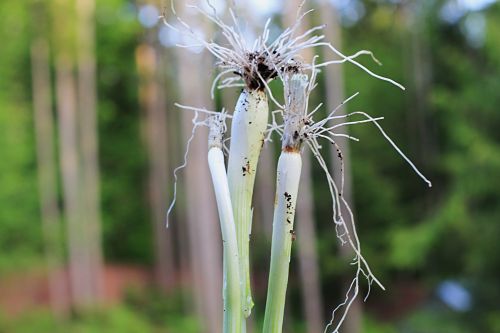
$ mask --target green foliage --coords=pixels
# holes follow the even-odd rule
[[[75,314],[66,320],[58,320],[47,310],[35,310],[10,318],[0,312],[0,333],[106,333],[110,332],[131,333],[174,333],[178,332],[191,333],[201,332],[197,318],[183,313],[182,304],[185,297],[182,292],[166,297],[156,290],[150,290],[146,293],[142,292],[131,291],[126,302],[122,305],[102,308]]]
[[[9,270],[11,265],[15,264],[18,269],[22,262],[30,263],[38,257],[41,245],[41,229],[38,220],[38,214],[36,172],[32,114],[30,99],[31,83],[30,79],[28,22],[25,18],[26,3],[22,2],[3,1],[0,5],[0,11],[7,14],[0,25],[0,37],[3,41],[0,54],[0,253],[18,254],[15,258],[10,256],[0,256],[0,271]]]
[[[143,318],[125,307],[118,307],[107,310],[98,312],[84,314],[68,322],[58,322],[50,313],[43,311],[30,313],[25,315],[21,318],[9,321],[0,321],[0,332],[31,333],[90,333],[118,332],[127,333],[133,333],[140,332],[149,333],[158,332],[155,328]]]
[[[122,1],[108,1],[99,4],[97,10],[97,54],[98,68],[100,159],[102,187],[102,211],[104,223],[104,244],[106,256],[113,261],[121,261],[147,263],[152,261],[151,223],[148,214],[146,178],[147,172],[144,143],[141,139],[141,118],[138,102],[138,80],[136,71],[134,54],[141,31],[131,7]]]
[[[365,316],[363,322],[363,332],[366,333],[394,333],[398,332],[394,325],[386,324],[381,322],[374,319],[369,316]]]
[[[408,19],[392,5],[368,4],[366,18],[344,33],[344,51],[348,54],[360,49],[371,49],[384,64],[375,70],[402,82],[409,88],[404,93],[366,75],[354,66],[343,66],[346,77],[346,97],[359,90],[361,95],[347,105],[349,111],[362,110],[374,116],[386,116],[381,124],[402,149],[433,182],[434,186],[429,190],[371,125],[359,125],[350,129],[350,134],[361,139],[359,143],[351,142],[355,204],[358,229],[365,255],[390,291],[391,281],[397,281],[397,276],[417,275],[426,282],[430,290],[442,279],[461,278],[468,282],[475,303],[469,314],[477,316],[464,327],[457,315],[427,311],[418,312],[405,323],[405,332],[493,332],[498,322],[491,319],[498,310],[498,275],[500,271],[499,257],[491,254],[500,252],[499,243],[494,239],[500,232],[500,203],[498,171],[500,167],[500,115],[498,111],[500,86],[499,39],[500,6],[496,4],[484,12],[487,27],[484,47],[475,49],[467,44],[462,31],[464,18],[455,25],[444,24],[438,16],[441,2],[435,2],[413,13],[420,24],[409,26]],[[332,286],[331,275],[342,266],[334,257],[337,249],[332,245],[333,229],[329,223],[318,218],[320,230],[330,230],[320,233],[320,249],[325,286]],[[416,35],[421,44],[421,63],[430,69],[429,86],[425,86],[421,97],[417,95],[413,74],[426,68],[413,69],[412,40]],[[321,216],[325,216],[329,203],[324,198],[321,182],[317,182],[315,187]],[[417,101],[423,105],[424,115],[418,114]]]
[[[149,322],[159,327],[176,327],[174,331],[185,332],[199,332],[200,330],[198,319],[190,315],[183,314],[183,305],[189,296],[185,290],[178,290],[170,294],[167,298],[156,290],[152,289],[144,293],[138,293],[131,290],[126,301],[136,313],[147,318]]]
[[[351,127],[350,133],[362,141],[351,144],[355,208],[363,252],[391,294],[391,286],[408,277],[418,277],[429,293],[443,279],[453,278],[464,282],[472,293],[473,307],[467,314],[453,313],[440,305],[416,304],[393,325],[381,324],[381,320],[369,317],[364,321],[365,333],[405,331],[410,333],[455,332],[500,332],[499,284],[500,254],[500,194],[500,130],[500,3],[485,10],[486,30],[484,46],[477,48],[469,47],[462,33],[465,17],[453,25],[443,23],[438,16],[443,1],[429,1],[419,12],[411,13],[419,24],[411,26],[407,14],[395,2],[365,1],[366,15],[357,25],[344,30],[342,51],[349,54],[361,49],[371,49],[383,63],[382,67],[375,66],[368,57],[360,60],[366,66],[407,86],[405,92],[368,76],[358,68],[345,64],[346,97],[358,91],[360,95],[346,106],[349,111],[361,110],[384,119],[381,124],[402,149],[433,182],[435,186],[429,191],[373,126],[367,124]],[[143,36],[130,1],[108,0],[97,3],[97,48],[101,184],[104,242],[106,261],[151,263],[153,247],[148,203],[146,197],[146,154],[142,138],[134,53],[138,42]],[[37,25],[31,14],[31,1],[0,1],[1,22],[0,81],[0,275],[43,264],[37,187],[31,92],[30,43]],[[201,330],[195,318],[184,315],[184,296],[174,295],[167,300],[153,293],[131,296],[127,305],[80,316],[61,326],[47,312],[33,312],[16,319],[0,318],[0,333],[87,332],[196,332]],[[325,304],[330,309],[341,297],[341,276],[352,269],[339,255],[331,218],[328,190],[321,172],[315,165],[314,182],[318,239]],[[256,236],[253,255],[257,272],[267,269],[268,249]],[[290,295],[296,303],[290,310],[299,317],[301,310],[298,288],[292,278]],[[421,71],[429,75],[420,96],[414,76]],[[413,38],[418,38],[423,51],[418,54],[421,68],[416,69]],[[293,322],[297,332],[305,330],[300,318]],[[176,90],[177,82],[168,82],[169,93]],[[275,96],[281,96],[280,86],[274,84]],[[175,80],[175,67],[169,66],[171,78]],[[370,305],[378,300],[377,296],[368,300]],[[315,102],[325,101],[323,93]],[[319,90],[325,91],[321,78]]]
[[[439,333],[443,332],[466,333],[475,332],[470,322],[468,324],[463,318],[452,312],[436,306],[433,306],[413,313],[408,319],[404,321],[401,325],[408,333]]]

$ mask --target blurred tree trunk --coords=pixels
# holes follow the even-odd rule
[[[324,329],[323,312],[323,304],[320,281],[320,271],[318,263],[316,228],[314,222],[314,206],[311,163],[310,152],[306,152],[307,158],[303,158],[302,169],[302,176],[300,188],[300,199],[297,203],[297,236],[299,260],[299,266],[302,288],[302,295],[307,323],[308,332],[320,332]],[[303,190],[307,188],[307,192]]]
[[[65,218],[67,227],[70,285],[73,303],[77,307],[87,306],[90,302],[89,296],[92,292],[89,283],[87,259],[85,248],[88,238],[82,224],[79,187],[79,169],[80,163],[78,153],[76,101],[76,86],[71,55],[67,52],[60,50],[56,54],[55,60],[56,72],[56,88],[58,117],[60,166],[62,179],[63,197]],[[61,27],[55,31],[67,29],[69,27]],[[69,14],[65,11],[61,16]]]
[[[342,69],[341,65],[331,65],[326,68],[326,92],[328,110],[332,110],[336,107],[341,104],[344,99],[344,82]],[[321,11],[321,21],[328,24],[325,30],[326,39],[334,45],[337,49],[342,50],[342,35],[339,16],[334,7],[327,1],[323,1]],[[344,166],[344,191],[343,196],[353,209],[354,206],[352,187],[352,175],[349,154],[349,144],[348,139],[338,136],[335,140],[342,150]],[[343,332],[348,333],[360,333],[362,328],[362,307],[361,298],[357,297],[351,307],[343,325]],[[341,183],[341,161],[339,160],[334,146],[329,145],[331,148],[331,154],[334,179],[338,185]],[[348,261],[354,256],[354,252],[347,246],[339,246],[340,255]],[[344,282],[344,289],[346,292],[350,282],[351,276],[346,276]],[[342,106],[337,112],[338,115],[345,114],[345,110]],[[342,212],[343,216],[348,216],[348,212],[343,207]],[[332,57],[324,57],[327,59],[332,59]]]
[[[299,268],[303,303],[306,322],[308,332],[320,332],[324,330],[323,311],[323,304],[321,295],[320,276],[320,272],[316,247],[317,240],[314,213],[314,196],[312,180],[311,159],[310,150],[305,149],[303,155],[302,174],[301,179],[299,199],[297,202],[296,219],[297,233]],[[284,22],[286,27],[293,25],[296,21],[299,8],[303,0],[286,1]],[[310,24],[309,15],[303,19],[301,29],[296,33],[299,35],[310,29]],[[301,54],[302,58],[306,61],[311,63],[313,56],[312,50],[304,50]]]
[[[97,176],[95,167],[96,159],[95,152],[96,136],[91,133],[96,129],[89,128],[91,123],[95,122],[95,73],[80,73],[83,77],[79,81],[80,90],[77,90],[77,79],[75,75],[75,56],[80,52],[91,52],[90,61],[87,54],[79,54],[79,72],[93,71],[94,65],[92,55],[92,51],[80,51],[94,45],[81,36],[82,32],[78,33],[78,39],[83,45],[77,49],[75,42],[77,38],[75,20],[78,16],[79,27],[89,22],[83,18],[88,15],[88,8],[79,9],[87,12],[76,14],[75,2],[68,0],[52,0],[52,34],[55,46],[56,92],[59,140],[59,156],[63,191],[64,213],[66,222],[69,263],[70,286],[73,304],[76,310],[80,310],[95,305],[98,300],[98,294],[101,282],[99,274],[101,257],[100,246],[100,232],[95,225],[96,214],[95,205],[98,201],[93,198],[93,205],[87,197],[91,194],[98,195],[98,189],[95,181]],[[80,115],[78,111],[78,104],[91,104],[88,112],[94,115]],[[80,137],[92,136],[84,144],[80,142]],[[83,182],[91,182],[84,187]],[[86,150],[83,155],[81,151],[82,148]]]
[[[167,230],[165,224],[165,215],[167,204],[168,171],[167,148],[168,138],[164,80],[161,75],[162,71],[160,51],[149,43],[141,43],[136,50],[136,60],[139,76],[139,100],[144,113],[144,135],[146,142],[149,159],[149,198],[153,219],[153,228],[155,244],[155,273],[157,285],[165,291],[170,290],[174,284],[175,270],[173,248],[172,230]]]
[[[409,91],[414,92],[411,94],[406,94],[407,98],[407,115],[408,123],[407,127],[410,133],[411,144],[413,148],[412,151],[418,151],[417,162],[424,167],[428,166],[429,162],[436,154],[436,150],[435,137],[433,134],[433,122],[429,120],[429,95],[432,88],[432,64],[429,38],[423,23],[426,22],[425,17],[425,11],[421,10],[417,10],[418,2],[414,1],[408,1],[401,6],[401,13],[407,25],[403,42],[405,55],[403,57],[406,61],[406,80],[411,85]],[[427,204],[431,207],[433,200],[432,192],[426,191]]]
[[[88,255],[89,274],[93,303],[101,301],[104,293],[102,239],[102,233],[100,207],[99,167],[98,146],[97,98],[96,75],[95,42],[95,0],[76,0],[77,49],[78,97],[78,116],[81,153],[82,181],[81,186],[83,211],[82,216],[88,239],[87,247]]]
[[[180,184],[178,184],[179,195],[177,197],[178,203],[177,207],[171,213],[169,220],[173,222],[169,226],[168,232],[172,232],[173,236],[175,254],[174,257],[178,268],[176,281],[180,283],[189,279],[190,273],[190,243],[187,220],[187,209],[184,209],[184,196],[180,194]],[[180,157],[184,156],[185,142],[183,131],[181,127],[183,114],[170,105],[168,113],[168,121],[167,125],[168,133],[168,156],[173,156],[179,158],[169,158],[168,185],[168,189],[171,196],[167,204],[171,202],[173,195],[173,173],[175,168],[182,163]],[[191,313],[193,308],[191,295],[186,292],[182,292],[182,309],[187,313]],[[171,67],[170,74],[171,78],[167,77],[168,82],[177,84],[177,75],[175,67]],[[176,61],[175,50],[168,50],[169,54],[171,61]],[[185,174],[181,173],[182,177]]]
[[[208,148],[208,133],[206,127],[199,127],[194,138],[191,143],[189,152],[188,163],[183,177],[185,181],[188,234],[190,241],[191,273],[195,287],[194,296],[197,301],[198,312],[201,316],[203,331],[210,333],[220,333],[222,328],[222,241],[215,202],[207,160]],[[179,71],[178,78],[180,87],[181,103],[209,109],[213,109],[214,104],[210,97],[210,74],[213,70],[213,64],[212,57],[207,54],[195,54],[185,49],[179,49],[178,54]],[[191,111],[182,110],[182,125],[184,136],[189,138],[193,127],[192,120],[194,115]],[[205,19],[193,15],[199,25],[204,25],[202,30],[207,36],[212,32]],[[184,8],[179,8],[181,17]]]
[[[177,268],[176,273],[176,283],[182,283],[189,279],[191,267],[190,242],[187,219],[187,209],[184,209],[184,192],[178,183],[177,206],[171,213],[169,217],[170,224],[167,232],[172,234],[172,238],[175,263]],[[173,198],[173,170],[181,164],[181,157],[183,157],[185,148],[185,140],[182,127],[183,115],[180,110],[171,105],[171,103],[167,103],[166,108],[168,109],[167,114],[168,119],[167,123],[168,161],[168,183],[167,188],[169,195],[168,206]],[[174,66],[164,67],[165,73],[165,79],[168,84],[168,92],[171,92],[172,100],[178,100],[177,89],[171,89],[172,86],[178,87],[178,65],[176,56],[177,48],[170,48],[161,50],[164,57],[169,59],[170,64],[175,64]],[[191,297],[189,289],[181,293],[182,301],[182,308],[185,313],[193,313],[193,297]],[[184,176],[183,171],[180,174],[182,180]],[[170,101],[167,97],[166,102]]]
[[[67,316],[68,302],[66,290],[66,281],[64,273],[64,264],[60,225],[60,211],[58,205],[57,182],[57,172],[54,147],[54,123],[52,111],[49,54],[48,44],[44,37],[40,36],[33,41],[31,49],[32,70],[33,100],[38,172],[38,182],[45,253],[47,264],[50,303],[53,312],[60,320]],[[40,20],[41,13],[35,16]]]

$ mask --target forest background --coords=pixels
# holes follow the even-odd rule
[[[212,57],[195,49],[181,50],[173,46],[184,39],[157,20],[165,3],[154,1],[96,0],[5,0],[0,2],[0,257],[0,333],[61,332],[221,332],[221,239],[206,160],[206,131],[197,131],[186,170],[180,173],[179,196],[168,230],[164,227],[165,213],[173,193],[173,169],[182,163],[185,145],[191,131],[191,114],[174,107],[175,102],[216,110],[233,109],[238,90],[217,91],[214,101],[210,99],[210,84],[215,75]],[[364,254],[388,291],[373,289],[367,301],[355,304],[343,333],[382,332],[435,333],[500,332],[500,193],[500,4],[493,0],[340,0],[306,2],[306,8],[317,9],[306,20],[304,29],[325,22],[327,38],[347,55],[369,48],[383,64],[380,68],[367,57],[361,63],[406,85],[406,92],[368,76],[356,67],[345,63],[323,71],[312,104],[323,102],[331,109],[356,91],[361,93],[344,108],[385,117],[381,125],[434,184],[430,190],[410,169],[371,124],[351,126],[348,133],[361,141],[341,144],[347,158],[348,189],[354,207]],[[346,280],[353,274],[348,257],[339,247],[330,216],[329,190],[314,159],[305,164],[296,222],[298,238],[294,245],[286,312],[285,332],[322,332],[334,307],[342,301]],[[251,254],[256,305],[251,323],[258,333],[263,315],[269,259],[275,165],[280,144],[277,138],[265,147],[257,177]],[[259,31],[268,17],[272,17],[274,34],[293,22],[300,1],[257,1],[241,2],[241,14],[249,31]],[[217,30],[205,19],[186,11],[180,2],[176,5],[206,36],[217,36]],[[223,1],[215,2],[223,18],[229,14]],[[331,59],[331,55],[318,48],[320,59]],[[281,96],[280,84],[272,83],[275,96]]]

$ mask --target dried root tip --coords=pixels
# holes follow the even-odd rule
[[[276,50],[272,51],[266,49],[266,50],[259,52],[255,51],[246,54],[248,64],[243,67],[243,73],[235,72],[235,74],[241,76],[248,88],[252,90],[264,90],[268,82],[283,74],[296,73],[300,73],[302,69],[302,64],[292,59],[285,65],[281,64],[282,60],[280,57],[280,53]]]
[[[307,75],[298,73],[299,74],[289,74],[285,75],[285,80],[284,84],[285,94],[284,127],[284,131],[282,137],[282,147],[283,151],[294,152],[299,151],[306,136],[305,128],[308,122],[307,119],[307,110],[309,90],[309,79]]]
[[[208,145],[209,149],[214,147],[222,149],[223,145],[223,140],[226,129],[225,118],[223,113],[215,115],[211,115],[208,120],[209,124],[209,130]]]
[[[246,56],[248,63],[247,65],[243,66],[243,73],[235,72],[241,76],[245,83],[247,87],[251,90],[264,90],[268,81],[276,78],[278,74],[273,65],[269,60],[269,56],[267,51],[262,52],[251,52],[246,54]]]

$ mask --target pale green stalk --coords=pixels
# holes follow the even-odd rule
[[[228,178],[236,228],[238,244],[238,250],[240,261],[240,277],[242,281],[242,308],[245,318],[250,315],[253,305],[250,283],[249,244],[252,221],[252,197],[258,160],[264,141],[264,135],[266,130],[269,110],[267,96],[264,91],[245,88],[239,98],[232,118],[231,137],[231,143],[228,164]]]
[[[296,203],[298,193],[302,162],[300,151],[302,140],[301,131],[305,124],[305,117],[307,105],[307,97],[308,79],[306,75],[296,74],[284,81],[285,92],[284,129],[282,140],[282,152],[278,161],[275,206],[274,211],[270,269],[263,333],[281,333],[282,329],[289,272],[289,266],[292,242],[295,237],[293,229]]]
[[[297,151],[288,152],[283,150],[278,162],[276,199],[273,223],[273,228],[270,271],[263,332],[266,333],[278,333],[282,332],[282,328],[287,286],[289,273],[289,265],[292,241],[295,236],[293,230],[295,210],[302,162],[300,153]]]
[[[239,260],[236,232],[232,207],[222,148],[223,120],[219,117],[215,117],[211,121],[210,128],[209,143],[208,162],[214,188],[218,209],[223,242],[223,300],[224,304],[223,323],[223,333],[241,333],[244,325],[243,314],[241,307],[241,288]]]

